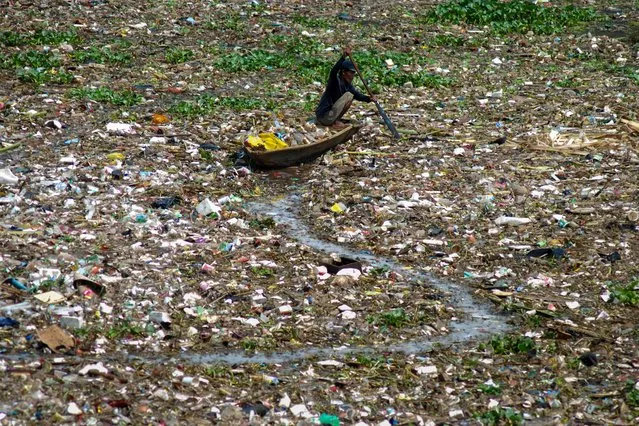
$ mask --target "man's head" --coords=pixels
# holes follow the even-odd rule
[[[351,83],[355,75],[356,70],[353,63],[349,60],[345,60],[342,64],[342,75],[345,81],[349,83]]]

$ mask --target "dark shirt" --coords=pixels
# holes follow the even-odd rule
[[[347,92],[351,92],[356,100],[364,102],[371,102],[371,98],[361,93],[354,88],[353,85],[344,81],[339,72],[346,57],[342,56],[340,58],[331,70],[326,88],[321,98],[318,106],[316,110],[316,115],[320,117],[323,116],[330,111],[333,105],[341,96]]]

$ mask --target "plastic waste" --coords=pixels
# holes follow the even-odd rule
[[[4,283],[7,283],[13,286],[14,288],[25,291],[29,291],[29,288],[15,278],[11,277],[10,277],[6,279],[5,279]]]
[[[149,319],[150,321],[162,324],[170,324],[171,322],[171,318],[169,314],[165,312],[155,311],[154,311],[149,314]]]
[[[63,327],[70,329],[76,329],[84,327],[85,323],[83,318],[75,316],[62,316],[60,319],[60,325]]]
[[[212,202],[209,198],[205,198],[204,200],[197,205],[196,209],[197,213],[203,216],[208,216],[213,213],[215,214],[217,219],[221,218],[221,207],[218,205]]]
[[[494,220],[496,225],[502,225],[517,226],[527,224],[532,222],[533,221],[529,218],[512,217],[506,216],[502,216]]]
[[[332,205],[331,210],[332,211],[339,214],[342,213],[344,213],[347,208],[347,206],[343,203],[339,202]]]
[[[10,169],[6,168],[2,168],[4,169],[0,169],[0,184],[9,185],[13,185],[17,184],[19,180],[18,177],[13,174]]]
[[[19,303],[10,305],[0,306],[0,312],[11,313],[15,311],[22,311],[29,310],[33,305],[29,302],[23,302]]]
[[[605,261],[611,264],[621,260],[622,259],[620,254],[617,250],[613,252],[608,254],[602,253],[598,253],[599,256]]]
[[[75,416],[79,416],[79,415],[83,414],[83,412],[81,408],[74,402],[70,402],[68,405],[67,409],[67,413]]]
[[[598,355],[595,353],[591,352],[587,352],[579,356],[580,361],[586,366],[589,367],[594,366],[598,364]]]
[[[78,371],[78,374],[83,375],[83,376],[93,372],[95,372],[103,374],[108,374],[109,370],[105,367],[104,366],[102,362],[98,362],[95,364],[89,364],[84,367]]]
[[[106,129],[110,134],[117,135],[131,135],[136,133],[134,125],[132,124],[116,122],[112,122],[107,124]]]
[[[179,204],[181,200],[180,197],[176,196],[172,196],[170,197],[165,197],[157,199],[156,200],[152,202],[151,207],[156,208],[163,209],[167,209],[172,207],[175,205]]]
[[[63,123],[56,119],[54,120],[47,120],[44,124],[44,126],[49,128],[56,129],[62,129],[63,127],[67,127],[67,126],[63,124]]]
[[[107,159],[111,161],[121,161],[125,159],[126,158],[125,155],[119,152],[114,152],[107,155]]]
[[[220,149],[221,148],[217,145],[210,143],[204,143],[199,145],[199,148],[204,150],[211,151],[219,151]]]
[[[250,416],[252,412],[253,413],[261,417],[265,416],[270,410],[268,407],[261,403],[249,404],[251,403],[246,403],[242,405],[242,411]]]
[[[319,418],[319,422],[321,425],[334,426],[340,426],[340,421],[338,417],[337,416],[324,413],[322,413]]]
[[[297,404],[290,407],[290,408],[291,413],[296,417],[307,418],[313,417],[312,416],[305,404]]]
[[[543,257],[550,258],[560,259],[565,256],[566,252],[563,248],[537,248],[539,249],[534,249],[527,252],[526,255],[527,257],[532,258],[532,257],[537,258]]]
[[[0,317],[0,327],[17,327],[19,326],[19,322],[10,318],[6,317]]]
[[[275,385],[279,384],[280,382],[278,378],[274,376],[267,375],[263,375],[262,377],[262,381],[268,384]]]
[[[157,125],[161,124],[165,124],[170,122],[170,118],[163,114],[156,113],[152,115],[152,123]]]

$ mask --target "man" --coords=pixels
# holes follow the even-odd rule
[[[316,123],[338,129],[346,127],[346,125],[340,120],[350,107],[352,103],[353,99],[364,102],[372,102],[376,98],[362,94],[353,87],[352,83],[356,70],[352,62],[345,58],[350,57],[351,51],[350,47],[345,47],[340,58],[331,70],[326,88],[321,98],[318,106],[316,110]]]

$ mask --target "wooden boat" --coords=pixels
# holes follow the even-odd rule
[[[346,141],[359,131],[362,125],[351,125],[327,138],[310,144],[298,145],[276,150],[266,151],[253,150],[248,147],[244,147],[251,161],[251,164],[259,168],[283,168],[310,161],[318,157],[327,151]]]

